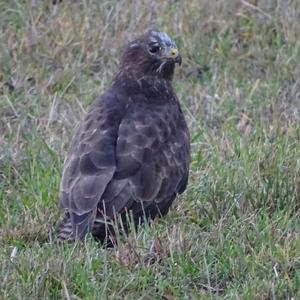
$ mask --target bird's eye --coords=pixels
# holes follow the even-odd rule
[[[154,54],[155,53],[156,53],[162,48],[157,44],[153,44],[155,45],[149,45],[149,52]]]

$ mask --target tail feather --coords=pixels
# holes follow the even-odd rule
[[[75,240],[73,235],[72,224],[70,216],[68,213],[66,213],[58,229],[57,241],[60,242],[66,241],[71,242],[72,242]]]
[[[91,230],[91,224],[93,224],[93,215],[95,215],[91,212],[83,215],[77,215],[73,213],[66,212],[66,213],[58,229],[57,241],[59,242],[63,242],[65,241],[69,242],[73,242],[76,240],[83,240],[88,232]]]

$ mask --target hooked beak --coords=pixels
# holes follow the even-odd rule
[[[180,54],[179,53],[175,59],[175,63],[178,63],[180,67],[182,63],[182,58]]]

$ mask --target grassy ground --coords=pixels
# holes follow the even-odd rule
[[[186,1],[90,1],[86,0],[66,1],[54,5],[49,1],[0,1],[0,256],[0,299],[279,299],[300,299],[300,227],[299,222],[300,200],[300,28],[300,2],[275,0],[229,1],[192,0]],[[51,244],[60,216],[58,205],[58,187],[61,175],[63,159],[76,126],[90,104],[108,86],[117,67],[122,50],[127,41],[148,27],[156,27],[169,33],[177,42],[184,60],[183,66],[177,70],[174,84],[188,121],[192,137],[193,157],[188,190],[177,200],[168,216],[133,234],[116,249],[104,250],[89,238],[85,246],[59,246]]]

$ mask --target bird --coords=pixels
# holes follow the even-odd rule
[[[135,227],[167,214],[172,203],[178,194],[183,193],[188,183],[190,158],[190,137],[188,127],[178,99],[172,87],[172,82],[176,63],[181,66],[182,58],[174,41],[164,32],[152,29],[144,32],[128,44],[121,58],[119,69],[113,79],[110,87],[93,103],[80,124],[65,158],[59,193],[59,200],[63,215],[56,239],[61,242],[83,241],[89,233],[98,241],[106,245],[112,242],[116,233],[114,223],[127,234],[132,223]]]

